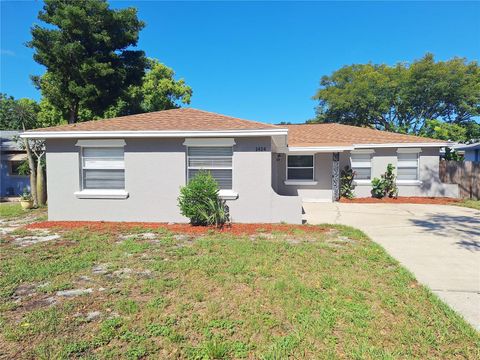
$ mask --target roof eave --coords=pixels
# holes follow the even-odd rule
[[[287,151],[291,153],[296,152],[296,153],[305,152],[336,152],[351,151],[357,149],[384,148],[410,148],[421,147],[419,148],[435,147],[433,148],[450,146],[454,143],[450,142],[434,142],[421,143],[371,143],[359,144],[336,146],[289,146]]]
[[[71,138],[164,138],[187,137],[246,137],[252,136],[255,137],[265,136],[284,135],[288,135],[288,129],[278,128],[280,129],[251,129],[235,130],[187,131],[106,131],[39,131],[25,132],[19,136],[23,138],[40,139]]]
[[[421,147],[423,148],[428,147],[442,147],[451,146],[455,143],[446,141],[448,142],[427,142],[423,143],[419,142],[407,143],[375,143],[355,144],[353,145],[355,149],[374,148],[398,148]]]

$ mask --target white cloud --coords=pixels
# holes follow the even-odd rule
[[[0,54],[2,55],[11,56],[15,56],[15,52],[10,50],[4,49],[0,49]]]

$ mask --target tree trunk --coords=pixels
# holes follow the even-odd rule
[[[36,207],[38,206],[37,187],[37,179],[36,168],[33,156],[28,139],[24,139],[25,145],[25,147],[27,154],[28,161],[30,173],[30,189],[33,201],[33,206]]]
[[[68,122],[69,124],[73,124],[77,122],[78,120],[78,105],[76,102],[69,110],[69,117]]]
[[[37,184],[36,182],[37,189],[37,193],[38,205],[42,206],[46,204],[47,193],[46,190],[46,184],[45,179],[44,170],[41,165],[41,158],[39,158],[37,164]]]

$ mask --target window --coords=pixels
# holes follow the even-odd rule
[[[307,180],[314,181],[314,155],[288,155],[287,160],[287,180]]]
[[[189,146],[187,149],[187,174],[188,180],[192,179],[201,170],[209,171],[218,184],[221,190],[232,190],[232,170],[233,148],[230,146],[226,147],[222,146]]]
[[[355,174],[355,180],[371,180],[371,151],[367,152],[351,152],[351,167]]]
[[[103,189],[107,190],[112,189],[125,189],[125,175],[124,152],[124,147],[82,147],[82,190],[97,189]]]
[[[24,173],[25,169],[24,168],[25,166],[23,161],[10,161],[10,169],[9,174],[12,176],[20,176],[27,175]],[[27,168],[28,170],[28,166],[27,164]]]
[[[397,155],[397,180],[418,180],[418,152],[399,152]]]

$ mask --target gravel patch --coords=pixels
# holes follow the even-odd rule
[[[24,247],[30,246],[35,244],[40,243],[56,240],[60,238],[60,235],[56,234],[51,234],[53,235],[47,235],[43,236],[39,235],[28,236],[20,238],[15,239],[14,242],[16,245]]]
[[[56,292],[56,296],[65,297],[75,297],[77,296],[89,294],[93,292],[93,289],[89,288],[85,289],[74,289],[70,290],[58,291]]]

